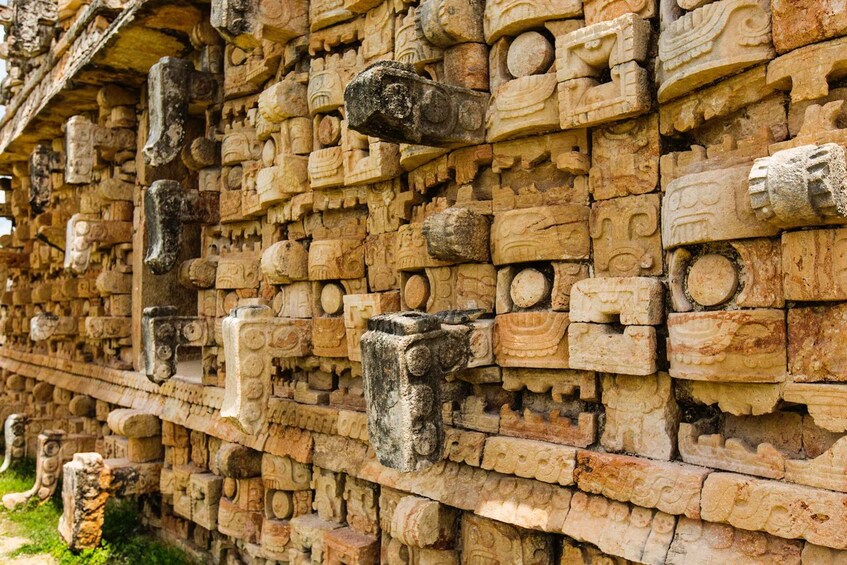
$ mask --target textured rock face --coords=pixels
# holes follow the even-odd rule
[[[835,563],[847,560],[843,510],[847,489],[847,119],[847,21],[842,0],[219,0],[171,3],[15,0],[0,9],[9,72],[0,85],[0,215],[14,226],[0,241],[0,418],[5,420],[6,452],[1,472],[25,456],[38,460],[37,484],[4,500],[9,507],[51,496],[64,472],[62,536],[78,550],[98,544],[107,498],[150,495],[143,521],[203,562],[316,564]]]

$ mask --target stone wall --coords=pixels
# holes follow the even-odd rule
[[[3,500],[7,506],[54,493],[58,465],[64,463],[62,533],[75,548],[96,545],[108,496],[138,496],[147,522],[162,536],[215,563],[443,564],[702,563],[836,563],[847,559],[847,107],[847,16],[835,0],[646,0],[631,3],[594,0],[216,0],[200,2],[14,0],[3,12],[10,72],[0,91],[9,111],[0,123],[0,168],[13,234],[0,240],[0,280],[10,280],[0,306],[2,393],[8,460],[38,455],[39,476],[33,490]]]

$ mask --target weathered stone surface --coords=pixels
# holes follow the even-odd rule
[[[673,542],[668,552],[667,563],[677,565],[691,565],[712,563],[716,560],[723,562],[740,562],[764,565],[777,562],[797,564],[801,563],[801,552],[806,553],[799,541],[781,539],[764,533],[737,529],[725,524],[719,524],[688,518],[680,518],[677,524]]]
[[[782,53],[825,39],[847,34],[847,18],[838,4],[829,0],[777,0],[771,4],[773,31],[773,40],[777,52]]]
[[[63,513],[59,521],[58,529],[64,540],[72,550],[91,549],[100,545],[106,502],[109,496],[108,489],[111,482],[111,474],[98,453],[79,453],[74,455],[73,460],[64,465],[62,497],[63,501]]]
[[[570,318],[572,322],[586,322],[606,324],[616,322],[626,326],[635,325],[660,325],[663,317],[663,286],[658,280],[644,277],[609,278],[584,279],[575,283],[571,290],[570,309]]]
[[[11,465],[23,459],[26,452],[26,427],[28,418],[23,414],[11,414],[6,417],[4,424],[4,459],[2,465],[0,465],[0,473],[7,471]]]
[[[368,405],[368,436],[382,465],[403,471],[419,470],[428,467],[440,457],[443,437],[440,409],[440,380],[443,375],[463,368],[468,358],[468,329],[463,326],[442,326],[439,318],[421,314],[406,313],[377,316],[369,321],[369,331],[362,336],[362,367],[365,397]]]
[[[831,143],[818,146],[803,146],[776,152],[771,156],[756,160],[750,174],[749,192],[754,212],[758,218],[783,228],[817,225],[847,216],[847,194],[845,190],[845,178],[847,174],[847,159],[844,148],[836,144]]]
[[[592,205],[590,221],[590,233],[594,249],[594,265],[596,276],[610,276],[617,277],[661,275],[663,271],[662,256],[662,236],[660,228],[660,200],[658,195],[650,194],[605,200]]]
[[[209,344],[214,337],[205,319],[176,316],[176,308],[167,306],[157,306],[144,309],[141,324],[146,373],[151,381],[161,384],[176,374],[177,366],[177,350],[181,347],[197,347]]]
[[[725,473],[712,473],[706,480],[703,490],[702,507],[702,518],[709,521],[726,522],[735,527],[752,530],[763,530],[773,535],[790,539],[797,538],[836,549],[843,549],[847,546],[842,525],[845,519],[844,510],[844,494]]]
[[[622,375],[602,375],[603,401],[606,410],[606,423],[600,442],[605,449],[612,451],[623,451],[657,459],[671,460],[676,450],[676,437],[680,413],[673,394],[671,380],[666,373],[658,373],[649,377]]]
[[[788,310],[788,369],[794,382],[847,382],[847,353],[845,347],[844,325],[847,321],[847,307],[841,305],[804,308],[792,308]]]
[[[442,212],[428,217],[424,222],[422,231],[427,243],[427,249],[429,254],[439,260],[455,262],[487,262],[490,256],[489,247],[489,221],[486,217],[465,208],[450,208]]]
[[[671,363],[669,373],[676,378],[698,380],[751,383],[762,382],[782,382],[786,373],[786,330],[784,313],[780,310],[760,309],[747,311],[727,312],[698,312],[668,315],[669,338],[668,343],[668,356]]]
[[[579,451],[574,476],[578,488],[583,491],[604,496],[623,502],[629,502],[647,508],[655,508],[669,514],[700,518],[700,494],[703,482],[710,470],[706,468],[666,462],[655,462],[640,458],[618,455]]]
[[[844,271],[847,266],[845,251],[847,247],[847,229],[797,231],[785,233],[782,237],[782,256],[783,284],[786,298],[790,300],[809,301],[826,301],[847,299],[847,283],[844,279]]]
[[[770,4],[747,0],[719,0],[696,9],[670,23],[660,36],[657,78],[659,102],[663,102],[672,99],[723,76],[772,58],[774,54],[771,39]]]
[[[565,486],[573,484],[574,480],[573,473],[575,465],[576,448],[527,439],[491,436],[486,439],[481,468]]]
[[[440,146],[476,145],[484,142],[484,130],[487,98],[479,92],[441,84],[425,79],[414,73],[411,67],[392,62],[380,62],[373,65],[355,77],[346,87],[344,95],[348,116],[348,127],[361,133],[394,142]]]

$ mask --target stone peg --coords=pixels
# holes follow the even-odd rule
[[[188,60],[172,57],[163,57],[150,68],[148,76],[149,134],[142,151],[146,164],[156,167],[169,163],[180,155],[185,141],[189,104],[193,103],[204,107],[212,104],[218,97],[219,87],[217,79],[210,73],[195,71],[193,64]]]
[[[229,42],[245,50],[251,50],[261,45],[263,39],[283,44],[294,38],[304,35],[309,32],[308,12],[309,0],[287,0],[283,2],[276,0],[253,0],[246,2],[242,0],[212,0],[210,22],[221,36]]]
[[[822,145],[807,145],[779,151],[770,156],[757,159],[749,174],[749,192],[752,208],[757,218],[781,228],[789,228],[825,224],[831,219],[847,217],[847,155],[843,146],[833,143],[827,143]]]
[[[171,271],[176,265],[182,245],[182,229],[184,223],[216,223],[219,215],[218,193],[203,192],[183,189],[179,182],[172,180],[156,180],[144,194],[144,208],[147,237],[147,252],[143,262],[155,274],[160,275]]]
[[[346,87],[344,96],[349,128],[366,135],[393,142],[445,147],[455,147],[485,143],[485,118],[488,106],[488,94],[435,82],[418,76],[411,65],[380,60],[357,75]]]
[[[5,452],[3,462],[0,466],[0,474],[8,470],[13,463],[23,459],[26,454],[25,446],[26,442],[25,436],[28,417],[23,414],[11,414],[6,419],[4,425]]]
[[[130,438],[145,438],[157,436],[161,434],[161,424],[159,418],[155,415],[131,409],[117,409],[110,412],[107,419],[108,425],[112,432],[119,435]]]
[[[468,317],[449,312],[443,317],[414,312],[403,312],[376,316],[368,321],[369,331],[362,336],[361,345],[363,381],[368,419],[368,437],[381,464],[403,472],[422,470],[437,462],[442,456],[443,433],[441,410],[440,383],[443,375],[463,369],[467,364],[470,354]]]
[[[426,240],[428,253],[439,260],[458,262],[470,262],[487,263],[490,259],[490,226],[488,218],[469,209],[455,207],[427,217],[423,224],[422,231]]]
[[[30,180],[29,193],[29,203],[34,214],[41,214],[50,202],[52,193],[52,184],[51,173],[55,170],[61,170],[61,155],[57,152],[52,151],[47,144],[38,144],[31,154],[29,162],[29,174]]]
[[[177,363],[177,348],[182,347],[200,347],[214,344],[214,334],[205,318],[177,316],[175,306],[155,306],[143,309],[141,327],[147,378],[158,385],[167,381],[176,373]]]

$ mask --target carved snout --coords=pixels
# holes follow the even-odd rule
[[[181,246],[182,224],[182,212],[184,203],[185,193],[179,182],[172,180],[159,180],[154,182],[146,192],[144,200],[144,208],[147,232],[147,251],[144,262],[154,274],[163,274],[168,272],[175,266]]]
[[[419,144],[442,147],[454,147],[485,143],[485,118],[488,106],[488,95],[468,89],[442,84],[423,78],[415,73],[411,65],[387,61],[382,61],[373,64],[354,78],[345,89],[344,97],[349,128],[364,134],[399,143]]]

